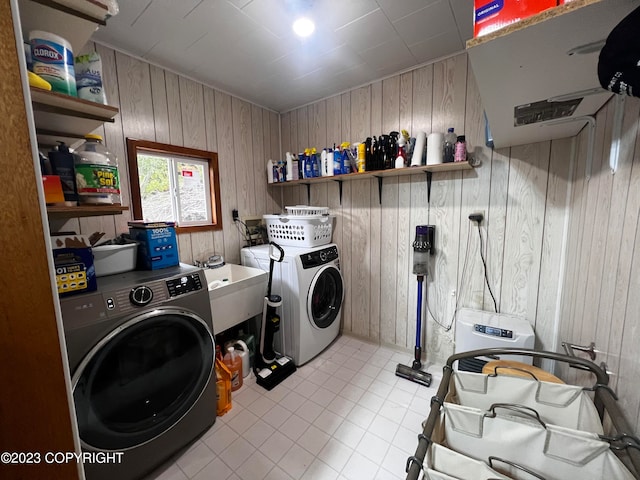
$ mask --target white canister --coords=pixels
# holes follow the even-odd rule
[[[443,133],[435,132],[429,134],[427,138],[427,144],[426,149],[427,153],[427,157],[426,161],[427,165],[432,165],[439,164],[443,163],[443,157],[444,135]]]
[[[411,166],[421,166],[426,144],[426,132],[422,131],[418,131],[416,135],[416,140],[414,148],[411,162]]]
[[[70,43],[65,39],[49,32],[34,30],[29,33],[29,38],[31,46],[32,71],[51,84],[52,91],[61,93],[77,97],[76,83],[74,67],[74,59],[72,49]]]

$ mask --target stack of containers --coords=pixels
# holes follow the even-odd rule
[[[325,245],[331,243],[332,235],[332,221],[334,217],[330,215],[328,207],[320,207],[299,205],[285,207],[287,213],[280,215],[263,215],[267,228],[269,240],[282,246],[303,247],[313,247]]]

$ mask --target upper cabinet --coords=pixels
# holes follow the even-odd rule
[[[603,93],[583,96],[568,119],[594,114],[612,95],[600,87],[597,72],[597,66],[600,48],[613,28],[638,5],[637,0],[574,0],[569,3],[540,13],[489,35],[470,40],[467,44],[467,50],[490,126],[496,148],[574,136],[584,127],[585,122],[577,121],[550,125],[545,122],[525,124],[535,118],[549,118],[570,110],[571,106],[563,105],[559,101],[575,100],[573,93],[597,89]],[[516,121],[516,108],[521,119]],[[539,107],[533,102],[544,102]]]

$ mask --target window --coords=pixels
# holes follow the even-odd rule
[[[133,216],[135,220],[158,221],[174,221],[179,231],[209,230],[222,228],[218,162],[216,153],[148,141],[127,138],[127,147],[131,187]]]

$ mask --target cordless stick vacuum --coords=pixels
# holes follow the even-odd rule
[[[275,351],[273,345],[275,333],[280,330],[281,320],[275,309],[282,305],[282,296],[271,294],[274,262],[282,262],[284,255],[283,248],[271,241],[269,253],[270,261],[267,294],[264,298],[262,319],[260,332],[259,353],[256,359],[256,367],[255,371],[258,384],[266,389],[271,390],[295,371],[296,367],[292,359]]]
[[[422,366],[421,357],[422,353],[421,344],[421,335],[422,321],[421,323],[423,281],[427,274],[428,261],[429,255],[434,255],[434,244],[435,226],[431,225],[420,225],[416,227],[416,237],[413,243],[414,256],[413,259],[413,273],[417,275],[418,290],[417,295],[416,338],[414,353],[414,358],[411,368],[402,364],[398,364],[396,368],[396,375],[427,387],[431,385],[432,375],[421,370]]]

